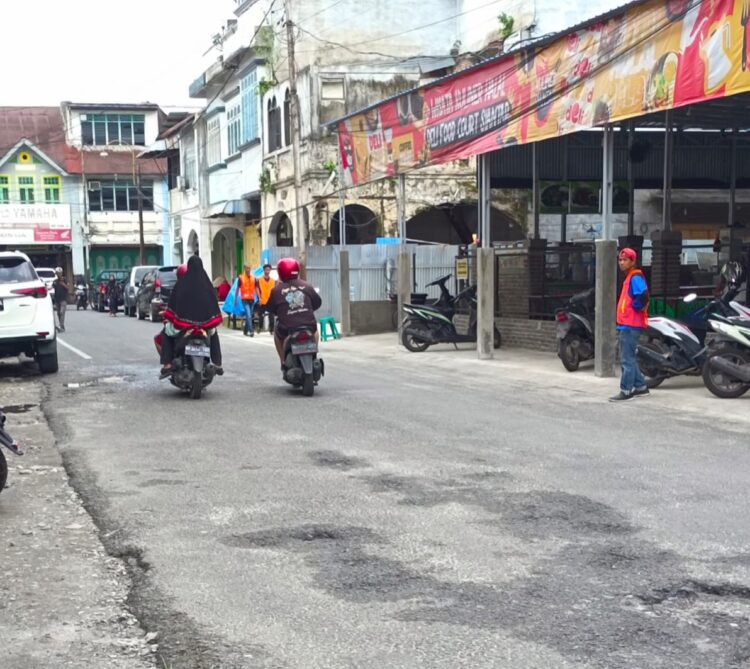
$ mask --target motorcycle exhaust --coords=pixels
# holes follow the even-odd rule
[[[637,348],[637,356],[657,365],[663,369],[671,371],[675,373],[679,373],[684,370],[675,365],[667,356],[640,345]]]
[[[719,356],[714,356],[708,359],[712,370],[714,370],[746,383],[750,383],[750,365],[739,365],[729,361]]]
[[[411,335],[416,337],[431,344],[438,343],[433,336],[432,333],[426,330],[423,330],[411,328],[405,328],[404,332],[409,335]]]

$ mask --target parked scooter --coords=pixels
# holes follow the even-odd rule
[[[711,320],[710,323],[716,333],[710,344],[706,361],[703,367],[703,380],[709,391],[720,398],[736,398],[745,394],[750,388],[750,321],[737,321]]]
[[[5,447],[12,453],[17,456],[21,456],[23,453],[16,441],[9,435],[5,429],[6,416],[0,410],[0,447]],[[2,448],[0,448],[0,493],[6,485],[8,473],[8,465],[3,452]]]
[[[655,388],[668,378],[681,375],[701,375],[707,355],[707,349],[705,345],[706,335],[711,328],[709,318],[719,321],[731,319],[741,320],[748,317],[748,309],[733,301],[740,287],[733,285],[722,298],[714,300],[694,313],[683,322],[664,317],[649,317],[645,341],[637,346],[637,361],[649,388]],[[695,293],[684,296],[683,301],[689,303],[696,299]]]
[[[469,286],[455,296],[452,307],[452,313],[447,312],[434,305],[420,305],[406,304],[403,308],[405,315],[402,325],[401,343],[411,352],[422,352],[432,345],[442,343],[462,343],[477,342],[476,286]],[[494,347],[499,348],[501,344],[501,335],[496,326],[494,332]]]
[[[210,359],[210,338],[206,330],[195,327],[191,329],[181,330],[175,340],[175,358],[172,363],[170,382],[176,387],[189,393],[192,399],[200,399],[203,389],[211,383],[216,373],[216,369]],[[161,342],[157,342],[157,350]]]
[[[291,331],[284,343],[284,361],[283,377],[284,381],[297,388],[301,387],[304,396],[312,396],[314,392],[314,387],[325,373],[324,361],[317,357],[318,347],[314,331],[306,326]]]
[[[568,371],[572,372],[577,370],[581,361],[585,361],[594,357],[594,325],[595,289],[591,288],[571,296],[566,306],[556,310],[555,319],[557,323],[558,355],[563,365]]]
[[[78,282],[75,287],[76,310],[87,309],[88,303],[88,290],[87,286],[83,283]]]

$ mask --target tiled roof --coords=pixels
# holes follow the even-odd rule
[[[0,108],[0,157],[11,149],[21,140],[26,138],[66,170],[68,152],[65,141],[65,131],[62,117],[59,107],[4,107]]]

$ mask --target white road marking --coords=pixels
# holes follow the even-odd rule
[[[92,360],[92,357],[78,349],[69,344],[63,340],[59,337],[56,338],[59,344],[71,351],[82,358],[86,360]]]

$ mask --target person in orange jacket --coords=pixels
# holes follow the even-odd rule
[[[618,264],[625,277],[618,302],[616,316],[621,366],[620,393],[608,399],[612,401],[625,401],[641,396],[648,396],[649,392],[645,379],[637,364],[636,351],[639,338],[648,325],[648,312],[649,292],[643,272],[635,267],[637,258],[636,252],[631,248],[624,248],[619,252]]]
[[[243,334],[250,337],[254,336],[253,323],[253,313],[255,305],[258,301],[258,287],[256,278],[252,274],[250,265],[245,265],[243,273],[239,275],[239,292],[245,312],[246,318],[243,330]]]
[[[263,265],[263,275],[257,279],[259,299],[259,331],[262,330],[263,319],[265,314],[268,314],[269,320],[269,332],[273,334],[274,326],[274,314],[268,310],[268,305],[271,294],[276,282],[271,276],[271,265],[267,263]]]

